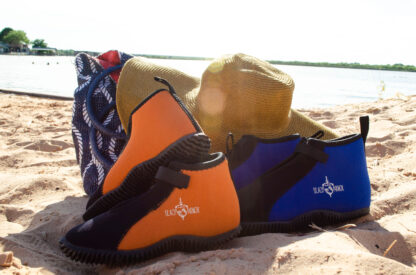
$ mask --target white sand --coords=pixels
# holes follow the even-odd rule
[[[137,274],[250,274],[288,272],[303,274],[369,274],[416,274],[416,96],[405,99],[393,99],[370,103],[338,106],[326,109],[301,110],[306,114],[332,128],[342,135],[359,132],[358,118],[362,115],[370,115],[370,132],[366,147],[368,166],[372,189],[371,215],[349,222],[358,226],[339,231],[333,228],[301,234],[265,234],[257,236],[238,238],[226,244],[222,249],[191,254],[176,252],[125,269],[111,269],[101,266],[90,266],[73,262],[59,251],[58,241],[68,230],[79,223],[87,201],[82,185],[79,168],[76,162],[70,128],[72,102],[4,94],[0,94],[0,251],[14,251],[14,264],[10,267],[0,267],[0,273],[11,274],[55,273],[60,274],[70,273]],[[393,247],[383,256],[387,249],[395,241]]]

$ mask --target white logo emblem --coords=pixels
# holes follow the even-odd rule
[[[183,221],[187,215],[190,214],[198,214],[199,212],[199,208],[198,206],[194,207],[190,207],[182,202],[181,197],[179,200],[179,204],[174,207],[174,208],[167,210],[165,210],[165,216],[173,216],[178,215]]]
[[[320,194],[325,192],[327,194],[332,198],[333,193],[336,192],[343,192],[344,190],[343,185],[335,185],[334,183],[330,182],[329,181],[327,176],[325,176],[325,182],[319,187],[313,187],[313,190],[314,194]]]

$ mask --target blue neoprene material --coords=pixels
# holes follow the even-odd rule
[[[277,201],[270,212],[269,221],[288,221],[299,215],[315,210],[330,210],[342,213],[370,207],[371,197],[371,190],[366,161],[363,141],[361,138],[349,144],[334,146],[326,146],[324,150],[329,156],[327,163],[322,163],[318,162],[312,170]],[[321,188],[321,193],[315,194],[314,188],[321,187],[326,182],[326,178],[336,186],[343,185],[343,191],[333,192],[332,197]]]
[[[236,168],[231,172],[235,187],[238,190],[243,187],[249,184],[266,172],[268,170],[275,166],[288,157],[294,152],[296,146],[299,142],[300,138],[292,140],[283,142],[275,143],[269,143],[267,144],[259,142],[250,157],[246,161]]]

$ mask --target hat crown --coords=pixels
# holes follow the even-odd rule
[[[128,123],[129,115],[136,105],[157,88],[153,85],[163,85],[152,80],[154,76],[162,77],[171,83],[178,95],[197,120],[206,134],[212,139],[212,151],[225,151],[225,143],[227,135],[231,130],[237,142],[243,134],[252,135],[262,138],[272,138],[295,133],[299,133],[306,136],[311,135],[320,129],[324,130],[326,138],[337,137],[332,131],[324,126],[316,123],[300,113],[291,108],[294,86],[294,81],[290,76],[276,68],[268,62],[241,53],[232,55],[225,55],[213,61],[204,72],[201,80],[174,69],[152,63],[148,60],[143,58],[133,58],[126,63],[120,75],[120,79],[117,89],[117,107],[123,127]]]
[[[197,104],[197,119],[205,126],[204,130],[209,134],[214,131],[220,133],[226,133],[231,130],[237,138],[244,134],[253,134],[268,137],[267,133],[275,133],[280,129],[284,129],[289,124],[290,110],[294,87],[294,82],[292,78],[269,63],[245,54],[236,54],[232,55],[226,55],[213,61],[203,74]]]
[[[251,56],[239,53],[241,54],[225,55],[220,58],[214,60],[203,73],[201,86],[207,85],[223,87],[232,82],[240,86],[241,91],[244,91],[243,84],[247,84],[262,93],[282,91],[292,94],[294,89],[294,81],[289,75],[281,71],[269,63]]]

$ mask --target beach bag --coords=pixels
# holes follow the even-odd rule
[[[117,113],[116,106],[116,87],[120,71],[125,62],[133,56],[117,51],[109,51],[97,57],[93,57],[85,53],[81,53],[76,56],[75,61],[78,82],[78,86],[74,93],[74,98],[72,118],[72,133],[77,161],[80,166],[84,189],[90,197],[102,183],[109,170],[117,159],[126,142],[126,136]]]

